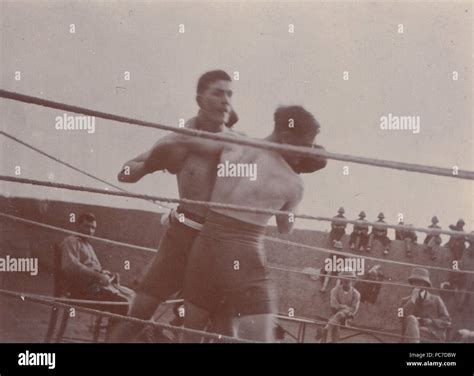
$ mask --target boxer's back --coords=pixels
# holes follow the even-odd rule
[[[247,147],[239,147],[235,148],[225,148],[220,159],[220,163],[229,176],[218,176],[215,180],[211,201],[256,208],[280,210],[288,202],[302,195],[303,187],[301,179],[278,153]],[[212,209],[218,212],[245,222],[266,226],[271,215],[266,215],[220,209]],[[254,172],[247,176],[232,176],[232,168],[238,172]]]

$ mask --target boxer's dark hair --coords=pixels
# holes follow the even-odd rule
[[[77,223],[80,224],[86,221],[89,222],[97,221],[95,215],[89,212],[87,212],[80,214],[80,215]]]
[[[199,78],[197,86],[197,94],[200,94],[207,89],[210,84],[216,81],[222,80],[231,81],[232,81],[231,77],[224,71],[222,70],[212,70],[214,71],[209,71],[205,73]]]
[[[314,135],[318,134],[320,129],[320,125],[313,115],[301,106],[292,105],[294,106],[282,106],[278,107],[274,114],[274,120],[275,124],[274,129],[276,133],[290,132],[298,136],[314,133]]]

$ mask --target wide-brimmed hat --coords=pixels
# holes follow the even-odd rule
[[[366,217],[366,213],[363,211],[362,210],[359,214],[359,217],[364,218]]]
[[[339,215],[340,214],[344,214],[345,212],[344,208],[342,207],[341,206],[338,210]]]
[[[432,283],[429,276],[429,271],[427,270],[428,269],[415,267],[416,268],[413,268],[411,276],[408,279],[409,283],[412,284],[415,282],[422,282],[426,283],[429,287],[432,287]]]
[[[381,211],[378,215],[379,220],[380,219],[384,219],[385,218],[383,213]]]

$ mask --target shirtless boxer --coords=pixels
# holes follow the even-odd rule
[[[205,222],[189,256],[183,293],[185,301],[185,326],[192,329],[203,330],[208,323],[210,315],[215,314],[224,301],[234,319],[235,336],[241,338],[264,342],[272,342],[273,328],[273,316],[276,312],[276,299],[273,287],[266,274],[263,248],[264,236],[270,215],[214,208],[207,212]],[[161,151],[185,149],[189,154],[205,156],[210,159],[219,158],[220,163],[234,166],[256,165],[257,178],[220,176],[216,179],[210,201],[214,202],[258,208],[288,211],[294,213],[303,195],[303,184],[298,174],[300,162],[304,158],[293,153],[271,151],[175,134],[168,136]],[[279,107],[275,113],[275,124],[273,132],[264,140],[276,143],[311,147],[319,129],[319,125],[312,115],[300,106]],[[276,216],[278,228],[281,233],[290,233],[294,222],[289,216]],[[196,336],[184,336],[184,342],[200,341]]]
[[[150,319],[158,306],[172,295],[182,289],[185,268],[188,254],[204,220],[206,209],[202,207],[180,205],[175,212],[170,213],[169,225],[161,240],[158,251],[139,284],[136,297],[132,303],[128,315],[143,319]],[[180,161],[180,165],[168,163],[167,159],[154,160],[149,157],[159,149],[159,141],[151,150],[127,162],[118,177],[119,181],[130,183],[136,182],[146,175],[164,169],[177,174],[179,194],[181,198],[200,200],[209,200],[215,180],[215,163],[206,156],[196,156]],[[200,108],[198,116],[187,122],[186,127],[194,128],[211,132],[232,132],[228,129],[236,122],[237,118],[231,107],[232,89],[231,77],[225,72],[220,70],[215,70],[203,74],[198,81],[196,100]],[[140,326],[128,323],[122,322],[113,331],[109,338],[109,342],[128,342],[140,330]],[[181,223],[178,218],[185,219]]]
[[[161,241],[158,252],[143,279],[137,292],[137,296],[132,304],[129,315],[145,319],[150,319],[158,305],[175,293],[182,289],[185,268],[189,252],[203,222],[207,210],[203,207],[180,205],[175,213],[170,216],[170,224]],[[179,193],[181,198],[209,201],[216,176],[215,171],[219,158],[199,155],[189,155],[185,158],[181,158],[182,154],[178,149],[167,151],[166,155],[159,155],[163,145],[160,139],[151,150],[124,164],[129,170],[124,169],[119,175],[119,180],[125,182],[136,182],[147,174],[165,169],[177,175]],[[212,71],[203,75],[199,80],[196,100],[200,107],[199,115],[190,121],[186,126],[208,131],[232,133],[224,125],[230,126],[238,120],[230,105],[232,93],[230,77],[223,71]],[[131,324],[122,323],[110,336],[110,342],[123,342],[129,340],[140,328]],[[318,157],[304,158],[299,166],[300,171],[309,173],[323,168],[326,164],[326,159]],[[184,219],[183,224],[178,218]]]

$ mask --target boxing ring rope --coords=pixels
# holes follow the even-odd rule
[[[360,221],[354,220],[344,219],[293,213],[288,211],[258,208],[231,204],[227,204],[208,201],[201,201],[182,198],[178,199],[159,196],[132,193],[128,192],[112,191],[89,187],[43,181],[9,176],[4,175],[0,175],[0,180],[5,181],[26,184],[84,192],[108,195],[132,198],[144,199],[170,203],[174,203],[198,206],[209,208],[225,209],[235,211],[280,216],[293,216],[293,218],[298,218],[310,220],[334,222],[350,224],[360,224]],[[468,236],[466,232],[449,230],[427,228],[404,225],[398,225],[376,222],[364,221],[364,225],[375,226],[382,228],[391,228],[401,230],[408,230],[422,232],[435,235],[439,234],[443,234],[464,237]]]
[[[383,285],[403,287],[413,289],[414,287],[413,285],[396,282],[386,281],[370,280],[370,279],[345,277],[336,275],[331,275],[330,273],[324,274],[318,273],[314,273],[297,268],[285,267],[280,266],[276,264],[270,264],[265,268],[269,269],[287,272],[288,273],[293,273],[305,275],[310,276],[318,276],[330,278],[335,279],[350,279],[354,281],[372,283]],[[446,292],[459,293],[474,294],[474,291],[468,290],[460,290],[446,289],[434,287],[430,287],[429,290]]]
[[[156,252],[156,250],[151,248],[143,247],[99,237],[87,235],[53,226],[40,223],[36,221],[29,220],[0,212],[0,216],[7,218],[42,227],[71,234],[76,234],[111,244],[133,248],[150,252]],[[345,325],[333,324],[343,328],[365,333],[380,334],[400,338],[408,338],[408,337],[392,333],[370,329],[360,328],[352,326],[347,328]],[[46,298],[42,297],[31,299],[35,297],[30,294],[27,299],[41,303],[48,304],[59,307],[69,308],[72,306],[60,302],[55,298]],[[131,317],[109,313],[105,314],[101,311],[77,306],[77,310],[96,315],[101,315],[104,317],[111,317],[128,319]],[[197,331],[192,331],[189,333],[204,333],[206,338],[223,339],[232,339],[232,342],[243,342],[232,337],[228,337],[215,334],[210,334],[215,337],[209,337],[210,333]],[[383,284],[395,285],[412,288],[412,286],[398,283],[393,283],[381,281],[377,281],[358,279],[360,281],[372,282]],[[303,274],[313,274],[300,271],[293,270],[286,268],[281,268],[269,266],[266,268],[289,272],[295,272]],[[0,290],[0,294],[13,295],[19,296],[26,299],[26,295],[12,291],[4,290]],[[151,326],[160,326],[166,329],[186,329],[184,328],[177,328],[173,326],[151,322]],[[429,288],[432,290],[442,290],[447,292],[451,291],[461,293],[463,292],[472,294],[474,292],[468,291],[461,291],[433,288]],[[322,325],[328,323],[320,320],[313,320],[314,324],[318,324]],[[347,278],[327,274],[326,276],[330,278],[340,279]],[[150,325],[150,321],[141,320],[133,318],[138,323],[146,323]],[[82,303],[82,300],[72,299],[62,301]],[[167,303],[177,303],[183,301],[178,299],[177,300],[164,302]],[[95,301],[83,301],[91,305]],[[390,262],[392,260],[377,259],[381,261]],[[330,253],[334,251],[319,249]],[[294,243],[299,246],[305,246],[304,244]],[[430,268],[443,269],[445,268],[432,267]],[[404,264],[415,265],[417,264],[404,263]],[[274,238],[276,241],[281,239]],[[445,270],[451,271],[450,268]],[[42,303],[40,300],[43,298]],[[304,334],[304,328],[302,328]]]
[[[0,89],[0,97],[26,103],[67,111],[114,121],[157,129],[170,131],[190,136],[200,137],[225,142],[255,147],[275,151],[293,152],[300,155],[313,156],[319,156],[330,159],[406,171],[423,173],[461,179],[474,180],[474,171],[458,170],[455,175],[452,169],[408,163],[383,160],[371,158],[354,156],[328,152],[324,150],[298,146],[288,145],[283,145],[266,141],[246,138],[237,138],[209,132],[186,128],[173,127],[127,117],[89,109],[26,95]]]
[[[146,327],[152,327],[169,330],[175,332],[198,335],[205,338],[234,343],[256,343],[256,342],[218,334],[181,327],[174,326],[167,324],[151,321],[94,309],[61,302],[54,298],[51,298],[40,295],[0,289],[0,294],[11,298],[15,297],[19,298],[23,301],[29,301],[54,307],[67,309],[74,308],[76,311],[109,318],[121,320],[136,324],[140,324]],[[399,334],[372,329],[345,325],[336,324],[330,324],[348,330],[352,330],[360,332],[378,334],[403,339],[416,339],[416,337],[403,336]],[[326,325],[328,321],[310,319],[306,318],[291,317],[278,314],[277,318],[289,321],[295,321],[299,322],[306,321],[305,324]],[[435,340],[439,342],[445,343],[446,341]],[[87,303],[92,303],[95,301],[87,301]]]
[[[69,105],[11,92],[0,90],[0,97],[43,106],[99,117],[105,119],[176,132],[183,134],[277,151],[288,151],[303,155],[322,156],[326,158],[400,170],[424,173],[470,180],[474,180],[474,172],[461,170],[456,174],[450,169],[389,161],[331,153],[322,150],[270,143],[265,141],[258,141],[247,139],[237,139],[211,133],[189,129],[171,127]],[[289,212],[250,208],[240,206],[181,199],[159,198],[147,195],[136,195],[60,160],[0,130],[4,136],[8,137],[53,160],[121,191],[123,193],[98,190],[93,188],[73,186],[62,184],[36,181],[29,179],[14,178],[0,175],[0,180],[83,191],[144,199],[156,203],[156,201],[165,202],[183,203],[211,207],[222,207],[233,210],[275,215],[288,215],[293,214]],[[83,311],[108,317],[114,316],[123,320],[143,323],[149,326],[158,326],[171,330],[194,333],[209,338],[225,339],[235,342],[248,342],[229,337],[160,324],[87,308],[77,307],[78,311]],[[407,263],[324,249],[303,244],[268,237],[265,239],[301,247],[306,247],[323,252],[359,257],[385,262],[443,270],[452,272],[452,269]],[[418,228],[409,226],[384,224],[376,222],[379,227],[423,232],[431,234],[445,234],[466,237],[467,233],[447,230]],[[0,289],[1,294],[13,294],[32,301],[45,304],[52,304],[69,308],[67,305],[46,299],[37,298]],[[360,222],[350,220],[294,214],[294,218],[300,218],[343,223],[357,224]],[[24,221],[69,233],[76,232],[9,215],[1,212],[0,216]],[[88,237],[118,245],[131,247],[143,250],[156,252],[156,250],[92,236]],[[344,328],[403,338],[407,337],[390,333],[335,324]],[[275,267],[267,267],[271,269],[312,275],[314,273]],[[368,282],[411,287],[411,285],[378,281],[364,280]],[[474,293],[470,291],[461,291],[431,288],[433,290]],[[340,277],[327,274],[326,277],[340,279]],[[312,320],[316,323],[327,324],[323,321]],[[366,221],[364,225],[374,225],[374,223]],[[474,273],[470,271],[458,271],[466,273]]]
[[[112,306],[127,306],[130,304],[127,302],[113,301],[95,300],[83,299],[79,299],[60,297],[44,295],[36,294],[29,294],[31,295],[43,299],[51,300],[57,302],[61,303],[80,304],[100,305],[107,306],[111,305]],[[163,302],[163,304],[171,304],[182,303],[184,299],[171,299]],[[13,291],[11,290],[4,290],[7,291]]]
[[[11,297],[17,297],[24,301],[27,300],[36,303],[48,305],[59,308],[64,308],[66,309],[73,308],[79,312],[82,312],[98,316],[107,317],[113,319],[117,319],[136,324],[140,324],[145,326],[158,328],[183,333],[198,335],[205,338],[235,343],[255,343],[255,342],[228,336],[196,330],[188,328],[178,327],[166,324],[150,321],[99,310],[79,306],[75,306],[55,301],[51,299],[36,296],[35,294],[26,294],[18,292],[0,289],[0,295],[3,295]]]
[[[92,178],[115,188],[115,185],[93,175],[72,165],[37,148],[1,130],[0,133],[13,140],[40,154],[45,156],[76,171],[78,171]],[[333,250],[329,250],[305,244],[293,242],[288,240],[284,240],[266,236],[267,240],[297,247],[309,248],[316,251],[342,255],[343,256],[348,256],[352,254],[341,251]],[[381,259],[369,256],[364,256],[360,255],[359,257],[363,257],[370,260],[379,261],[386,261],[385,259]],[[391,263],[406,265],[407,263],[397,261],[392,259]],[[364,221],[368,224],[373,225],[373,222]],[[413,266],[421,266],[423,265],[411,264]],[[311,274],[306,272],[300,271],[304,274]],[[150,249],[150,251],[157,252],[153,249]],[[328,220],[332,220],[335,218],[328,218]],[[287,269],[291,272],[295,272],[295,271]],[[126,190],[121,189],[122,191],[127,192]],[[152,201],[150,202],[156,203],[156,201]],[[172,208],[166,207],[170,210]],[[412,229],[411,225],[409,229]]]
[[[72,165],[37,148],[1,130],[0,133],[13,140],[40,154],[45,156],[76,171],[78,171],[92,178],[115,188],[115,185],[93,175]],[[307,248],[321,252],[323,252],[345,256],[351,255],[350,253],[334,250],[329,250],[305,244],[270,237],[266,236],[267,240],[293,246]],[[363,257],[369,260],[378,261],[386,261],[386,259],[381,259],[369,256],[364,256],[360,255],[359,257]],[[417,266],[423,266],[423,265],[400,262],[393,260],[390,262],[397,264]],[[413,226],[403,226],[397,225],[394,227],[399,227],[413,229]],[[348,223],[357,223],[357,221],[353,221],[342,219]],[[368,225],[374,225],[374,222],[364,221]],[[324,220],[332,221],[335,219],[333,218],[327,218]],[[153,252],[157,251],[153,249],[148,249]],[[124,193],[129,191],[121,189]],[[155,203],[157,201],[149,201]],[[431,229],[429,233],[433,233]],[[439,267],[431,267],[436,269]],[[450,233],[453,231],[447,231]],[[170,209],[172,208],[166,207]]]
[[[1,134],[8,138],[46,157],[73,170],[93,179],[109,186],[123,192],[130,192],[126,190],[101,178],[91,174],[84,170],[70,164],[39,149],[34,146],[23,141],[1,130],[0,129],[0,134]],[[161,205],[154,201],[147,200],[154,204],[158,205],[160,207],[168,209],[173,209],[165,205]]]
[[[156,253],[158,251],[154,248],[144,247],[140,246],[95,236],[83,234],[75,231],[69,230],[54,226],[0,212],[0,217],[2,217],[32,225],[72,235],[76,235],[102,242],[118,246],[126,247],[139,250]],[[277,266],[266,266],[266,268],[296,273],[305,274],[311,276],[315,274],[296,269],[284,268]],[[452,269],[432,266],[427,266],[416,264],[400,262],[396,262],[397,264],[401,264],[412,267],[421,267],[452,272]],[[375,281],[366,279],[358,278],[358,281],[378,283],[378,284],[397,285],[403,287],[408,287],[413,288],[413,286],[400,283],[380,281]],[[454,292],[474,294],[474,291],[464,290],[456,290],[442,289],[433,287],[429,289],[450,292]],[[317,251],[328,253],[334,253],[334,251],[316,247],[308,246]],[[348,253],[337,252],[347,256],[366,258],[369,257],[362,255],[360,256]],[[371,257],[371,259],[388,263],[396,263],[392,260],[380,259]],[[347,277],[332,276],[328,273],[324,276],[337,279],[343,279]],[[463,273],[474,274],[474,271],[459,270],[458,273]],[[269,237],[265,237],[266,240],[274,241],[278,241],[281,239]],[[295,246],[306,246],[305,244],[290,242]]]
[[[442,267],[425,265],[406,262],[394,260],[378,258],[361,254],[348,253],[343,251],[331,250],[302,243],[294,242],[268,236],[265,238],[273,242],[284,244],[291,245],[295,247],[300,247],[324,253],[335,254],[343,256],[362,258],[378,262],[382,262],[405,266],[416,267],[420,267],[434,270],[438,270],[452,272],[455,270],[451,269]],[[474,274],[474,271],[464,270],[459,270],[459,272],[470,274]]]

